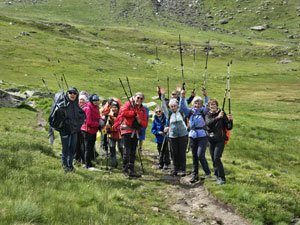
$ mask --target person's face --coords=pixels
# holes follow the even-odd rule
[[[69,92],[69,97],[70,101],[75,101],[76,100],[77,94],[76,92],[71,92],[73,91]]]
[[[86,103],[86,102],[82,97],[79,101],[79,106],[81,107],[85,105]]]
[[[162,114],[162,110],[160,109],[156,109],[155,113],[156,115],[156,116],[160,117]]]
[[[114,114],[117,114],[118,112],[118,108],[116,106],[112,106],[111,109]]]
[[[172,93],[172,98],[173,98],[177,99],[178,95],[176,93]]]
[[[202,107],[202,103],[199,101],[195,101],[193,105],[195,109],[198,109]]]
[[[93,100],[92,103],[94,105],[99,106],[99,100],[97,101]]]
[[[142,95],[139,95],[135,96],[135,101],[136,105],[140,106],[143,102],[144,98]]]
[[[177,104],[174,104],[170,105],[171,110],[174,112],[176,112],[178,108],[178,105]]]
[[[214,102],[209,105],[210,111],[215,112],[217,111],[218,107],[216,103]]]

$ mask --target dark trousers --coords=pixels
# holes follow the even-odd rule
[[[124,143],[123,160],[123,172],[128,172],[129,169],[133,171],[134,171],[134,166],[136,151],[138,140],[136,135],[135,134],[132,138],[131,136],[132,134],[130,133],[122,134]]]
[[[93,155],[95,154],[94,149],[94,147],[96,139],[96,134],[92,134],[83,131],[84,142],[85,150],[85,161],[86,167],[91,167],[92,163],[91,162],[92,158],[96,158]]]
[[[85,155],[84,157],[85,151],[84,140],[82,132],[81,131],[77,133],[77,142],[75,154],[74,158],[80,162],[84,162],[85,160]]]
[[[214,171],[215,176],[222,178],[224,180],[225,180],[225,176],[224,169],[221,159],[224,149],[225,145],[225,141],[222,141],[218,142],[211,142],[209,143],[210,153],[213,163]]]
[[[165,165],[169,165],[170,163],[169,153],[168,144],[168,139],[169,138],[165,137],[164,143],[157,143],[157,148],[159,155],[159,165],[163,166],[165,163]]]
[[[62,146],[62,165],[64,166],[72,169],[73,167],[73,162],[74,154],[77,142],[77,133],[72,134],[68,135],[64,135],[63,133],[60,133],[61,140]]]
[[[182,137],[174,138],[170,138],[171,149],[173,158],[173,166],[172,170],[176,172],[181,171],[185,171],[186,169],[186,151],[188,140],[188,136],[184,136]]]
[[[118,165],[116,155],[116,145],[118,145],[118,148],[122,158],[123,158],[123,147],[124,149],[123,139],[116,140],[111,138],[110,137],[108,141],[109,145],[111,161],[111,165],[112,167],[116,167]]]
[[[208,163],[205,156],[207,144],[208,144],[208,140],[207,137],[201,137],[199,138],[190,138],[191,146],[192,150],[193,162],[193,174],[198,174],[199,166],[199,161],[200,161],[202,168],[207,175],[211,173],[209,167],[208,168]]]

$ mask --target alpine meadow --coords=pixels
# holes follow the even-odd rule
[[[0,224],[107,224],[111,225],[120,224],[230,224],[224,219],[218,219],[218,206],[230,210],[225,219],[233,214],[245,218],[246,224],[263,225],[292,225],[300,223],[300,1],[293,0],[82,0],[0,0],[0,184]],[[127,101],[119,80],[129,78],[133,94],[142,91],[145,95],[145,103],[154,102],[161,106],[161,101],[156,97],[158,85],[167,89],[169,80],[170,93],[176,89],[176,85],[182,85],[182,73],[178,40],[179,34],[181,39],[185,86],[188,97],[194,88],[198,96],[202,95],[207,50],[208,53],[206,88],[209,97],[217,99],[221,108],[223,102],[228,73],[228,63],[232,62],[230,74],[231,113],[234,125],[222,157],[226,175],[226,184],[220,185],[208,180],[193,184],[165,180],[166,172],[155,168],[158,154],[151,129],[152,118],[148,123],[142,157],[145,173],[140,179],[129,179],[123,176],[121,155],[117,153],[119,168],[110,170],[103,169],[105,161],[99,148],[100,140],[98,136],[96,150],[100,153],[95,163],[97,171],[90,171],[75,164],[75,173],[63,173],[61,161],[62,146],[58,132],[53,146],[49,145],[48,134],[49,123],[42,122],[48,120],[53,99],[47,94],[60,92],[61,76],[65,76],[68,85],[96,94],[105,99],[116,96],[123,103]],[[191,193],[199,187],[216,202],[214,216],[209,211],[209,205],[197,203],[188,208],[173,209],[181,201],[189,202],[189,194],[178,200],[178,193]],[[11,90],[42,92],[46,97],[31,96],[19,107],[2,107],[3,94]],[[187,155],[187,172],[192,171],[193,165],[191,150]],[[206,157],[212,172],[213,164],[207,148]],[[135,169],[139,172],[143,169],[137,156]],[[228,98],[225,104],[225,112],[228,112]],[[150,113],[157,106],[149,106]]]

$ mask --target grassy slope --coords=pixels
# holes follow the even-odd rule
[[[0,25],[1,32],[0,79],[8,82],[0,87],[18,87],[43,90],[40,78],[44,77],[52,91],[57,91],[57,86],[53,73],[60,75],[64,71],[69,83],[79,88],[98,93],[103,96],[123,96],[117,78],[128,75],[133,85],[133,91],[144,90],[148,102],[150,96],[155,95],[156,77],[156,68],[161,75],[160,83],[165,86],[167,76],[172,76],[170,87],[180,82],[181,76],[178,52],[176,48],[178,29],[182,30],[182,39],[185,50],[184,60],[186,81],[188,90],[193,89],[193,69],[192,54],[187,49],[197,48],[197,74],[203,74],[204,54],[203,49],[206,40],[210,39],[214,50],[209,59],[209,67],[208,88],[210,96],[221,100],[224,92],[227,62],[233,58],[232,77],[232,108],[236,128],[231,133],[232,139],[226,149],[224,156],[224,162],[228,177],[228,184],[221,187],[208,183],[207,186],[216,196],[237,206],[239,211],[256,224],[286,224],[293,218],[299,216],[299,165],[300,133],[298,128],[300,124],[299,109],[299,72],[288,69],[299,69],[299,56],[295,45],[288,42],[289,51],[294,51],[293,63],[280,66],[276,62],[288,56],[282,55],[270,57],[274,47],[276,51],[287,51],[282,34],[276,36],[277,40],[263,40],[265,34],[275,35],[271,28],[268,33],[252,34],[245,29],[245,35],[253,35],[251,41],[240,36],[233,36],[210,32],[201,32],[172,22],[169,28],[160,27],[152,21],[152,26],[137,26],[131,16],[118,25],[114,22],[118,17],[117,10],[108,18],[109,4],[91,1],[91,5],[77,1],[75,5],[67,1],[51,1],[47,3],[33,5],[25,3],[8,6],[0,3],[1,12]],[[156,217],[161,219],[161,214],[157,215],[149,210],[150,205],[163,204],[162,200],[156,201],[153,197],[156,185],[163,185],[157,182],[125,181],[119,173],[113,176],[94,176],[83,171],[65,177],[59,169],[59,160],[51,156],[50,149],[46,144],[46,134],[28,129],[33,124],[34,114],[23,109],[21,116],[17,110],[9,110],[12,118],[17,117],[17,129],[6,119],[6,109],[1,109],[1,133],[5,133],[1,140],[2,180],[1,191],[3,196],[8,196],[1,201],[2,218],[7,224],[16,221],[43,223],[58,213],[58,218],[49,220],[53,223],[74,222],[72,215],[80,214],[81,223],[109,224],[128,223],[155,223]],[[70,23],[72,27],[42,25],[43,21],[48,21]],[[159,47],[160,64],[156,65],[148,63],[156,57],[154,53],[155,46]],[[37,31],[29,36],[14,37],[24,31]],[[69,209],[64,209],[67,199],[76,203]],[[121,217],[122,213],[137,214],[137,218]],[[154,144],[148,141],[153,137],[149,132],[147,146],[155,150]],[[243,23],[250,23],[256,15],[243,18]],[[177,219],[171,216],[166,218],[166,223],[173,223]],[[127,192],[131,187],[138,191],[131,196]],[[197,78],[197,92],[201,89],[201,79]],[[145,189],[150,193],[146,199],[141,194]],[[295,3],[290,3],[285,9],[291,11]],[[129,207],[119,204],[125,200],[125,204],[132,203]],[[152,20],[140,20],[146,25]],[[242,26],[249,27],[242,24],[235,28],[243,30]],[[26,20],[32,18],[41,22],[34,22]],[[111,214],[111,208],[116,208],[117,212]],[[169,214],[168,209],[164,206],[164,213]],[[141,215],[150,214],[147,220]],[[140,41],[145,37],[150,39],[146,41]],[[150,11],[145,11],[145,15],[150,15]],[[191,159],[187,166],[191,169]],[[61,215],[61,211],[71,216]],[[233,26],[233,22],[225,26]],[[38,161],[45,162],[41,166]],[[145,206],[140,209],[137,205]],[[97,72],[100,67],[103,71]],[[125,22],[132,25],[126,26]]]

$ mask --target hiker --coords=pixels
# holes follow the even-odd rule
[[[192,150],[193,162],[193,175],[190,181],[192,184],[199,180],[198,174],[199,166],[199,159],[203,170],[204,170],[205,174],[200,178],[203,179],[211,177],[211,172],[208,166],[207,159],[206,161],[205,154],[208,142],[207,135],[205,119],[205,115],[209,110],[208,106],[203,107],[203,102],[202,98],[198,96],[193,99],[192,107],[188,109],[185,99],[185,95],[186,91],[182,89],[181,93],[180,110],[182,110],[189,119],[189,129],[190,145]],[[205,97],[205,102],[208,103],[209,99],[206,90],[203,90],[203,94]]]
[[[140,151],[142,151],[143,145],[144,139],[145,141],[146,130],[147,126],[146,128],[141,128],[141,134],[139,135],[138,142],[138,147]],[[146,110],[147,118],[147,122],[149,119],[149,110],[148,108],[144,106],[145,112]]]
[[[165,128],[167,124],[167,119],[165,115],[162,111],[161,106],[160,108],[159,106],[155,108],[155,114],[154,119],[152,123],[152,128],[151,130],[153,135],[155,135],[155,139],[154,142],[157,143],[157,148],[159,155],[159,164],[158,162],[159,169],[168,169],[170,162],[168,144],[168,139],[167,135],[164,131]]]
[[[141,177],[141,175],[136,173],[134,167],[136,151],[138,139],[142,127],[146,128],[148,123],[146,111],[142,104],[144,99],[144,94],[140,92],[137,92],[132,100],[128,101],[124,104],[119,113],[116,123],[116,128],[120,127],[124,143],[123,160],[123,172],[125,176],[134,177]]]
[[[101,124],[102,119],[100,118],[99,105],[99,98],[96,94],[92,94],[89,98],[89,102],[87,103],[83,109],[85,111],[86,115],[86,121],[85,119],[83,126],[82,124],[81,130],[83,133],[85,149],[85,168],[87,169],[90,167],[94,167],[94,166],[91,161],[93,157],[94,160],[95,158],[95,150],[94,148],[96,139],[96,135]]]
[[[83,135],[81,130],[80,130],[77,135],[77,142],[76,149],[74,157],[76,161],[75,162],[79,164],[84,163],[84,156],[85,152],[84,141]],[[87,102],[87,97],[84,95],[79,95],[79,107],[83,109],[85,105]]]
[[[111,111],[108,115],[108,119],[107,123],[105,127],[106,132],[108,135],[108,142],[110,151],[111,165],[112,168],[117,168],[118,164],[116,156],[116,147],[118,144],[118,148],[120,153],[123,159],[123,150],[124,146],[122,137],[121,136],[120,130],[114,126],[119,113],[120,105],[117,101],[114,101],[110,103],[110,111]]]
[[[56,128],[60,133],[61,140],[62,146],[62,164],[64,172],[74,172],[73,162],[74,154],[77,142],[77,135],[80,130],[80,128],[83,123],[85,119],[85,114],[83,110],[78,106],[78,90],[74,87],[70,87],[65,94],[60,95],[61,97],[55,99],[55,107],[52,107],[51,113],[49,119],[53,113],[57,115],[57,117],[54,116],[53,118],[61,118],[62,120],[61,126]]]
[[[210,109],[205,118],[206,119],[206,123],[209,129],[208,128],[209,145],[210,153],[213,163],[215,178],[211,178],[221,185],[226,183],[224,168],[221,159],[225,145],[225,141],[229,139],[226,135],[226,129],[230,131],[233,127],[233,122],[231,113],[227,115],[222,111],[218,107],[218,103],[216,99],[211,99],[208,103],[209,109]]]
[[[168,127],[166,127],[164,131],[169,133],[169,137],[170,141],[173,160],[173,167],[170,174],[174,176],[178,175],[185,176],[186,166],[186,151],[188,140],[188,134],[187,127],[185,123],[185,117],[184,113],[180,111],[178,106],[178,102],[176,98],[172,98],[169,103],[170,111],[165,103],[165,99],[164,97],[165,93],[165,89],[161,86],[162,102],[162,108],[165,115],[168,119]]]

